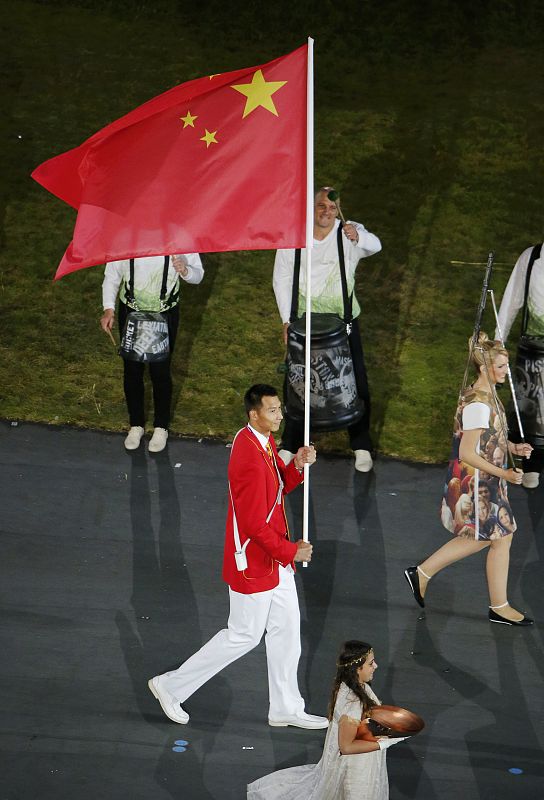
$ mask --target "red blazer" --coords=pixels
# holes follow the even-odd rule
[[[284,566],[292,564],[297,548],[296,544],[290,541],[283,497],[280,505],[276,504],[270,522],[266,520],[277,499],[279,484],[274,462],[247,426],[238,433],[232,447],[228,470],[228,476],[235,509],[241,544],[250,539],[246,552],[248,567],[242,572],[237,570],[234,556],[235,548],[233,529],[233,516],[231,499],[229,494],[224,553],[223,578],[235,592],[247,594],[273,589],[279,582],[279,562]],[[293,461],[287,467],[278,455],[274,439],[270,436],[269,441],[284,484],[283,494],[288,493],[303,481],[303,475],[298,472]]]

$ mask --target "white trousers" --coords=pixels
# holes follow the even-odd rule
[[[177,701],[182,703],[211,678],[225,667],[257,646],[265,633],[269,688],[269,718],[279,718],[304,710],[304,701],[298,688],[297,671],[301,651],[300,636],[300,614],[293,570],[279,566],[279,585],[272,590],[251,594],[236,593],[229,588],[230,610],[227,628],[220,631],[206,644],[177,669],[160,676],[160,684]]]

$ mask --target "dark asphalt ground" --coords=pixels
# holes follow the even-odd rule
[[[232,800],[245,798],[245,783],[275,769],[318,760],[324,733],[267,726],[267,680],[263,645],[213,679],[185,704],[192,717],[187,727],[169,722],[147,688],[147,678],[178,665],[227,622],[228,593],[220,578],[226,498],[226,470],[229,450],[222,444],[171,439],[166,452],[152,457],[142,448],[133,455],[124,452],[122,436],[21,424],[0,424],[2,649],[0,674],[1,726],[0,800],[145,800]],[[437,515],[445,468],[379,460],[371,475],[356,474],[350,460],[321,458],[312,470],[311,526],[315,560],[297,576],[303,620],[303,654],[298,677],[310,712],[325,713],[338,645],[348,637],[372,642],[379,665],[373,687],[383,701],[409,707],[423,716],[427,726],[419,736],[388,751],[391,799],[444,800],[539,800],[544,797],[544,670],[542,621],[529,630],[488,624],[483,556],[476,556],[445,571],[432,583],[425,614],[415,605],[402,571],[446,540]],[[512,550],[509,597],[515,606],[544,621],[544,489],[529,491],[516,487],[510,492],[519,527]],[[297,489],[289,503],[295,531],[300,514],[301,492]],[[172,751],[179,739],[187,741],[185,752]]]

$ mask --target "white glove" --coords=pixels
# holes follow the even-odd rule
[[[403,741],[408,737],[404,737],[392,738],[384,737],[378,739],[378,743],[380,750],[384,750],[388,748],[393,745]]]

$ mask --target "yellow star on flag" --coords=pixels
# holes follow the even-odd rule
[[[194,128],[194,122],[197,118],[197,116],[195,116],[191,115],[190,111],[188,111],[185,117],[180,117],[180,118],[184,123],[183,127],[184,129],[188,126],[190,126]]]
[[[207,149],[208,149],[211,143],[218,143],[215,137],[217,133],[217,129],[215,132],[209,132],[206,128],[205,131],[205,135],[199,140],[204,141],[205,141]]]
[[[230,86],[235,90],[246,96],[247,99],[242,117],[244,118],[257,108],[261,106],[275,115],[279,116],[271,96],[277,91],[285,85],[287,81],[266,82],[262,72],[259,68],[253,75],[251,83]]]

